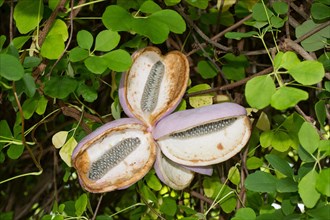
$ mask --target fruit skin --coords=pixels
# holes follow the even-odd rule
[[[169,159],[179,164],[187,166],[206,166],[219,163],[229,159],[235,155],[245,146],[249,139],[251,134],[251,124],[249,119],[246,115],[246,111],[244,107],[234,103],[222,103],[209,106],[177,112],[170,115],[163,119],[158,123],[153,131],[153,136],[164,155]],[[225,123],[224,126],[217,127],[221,129],[212,129],[215,127],[210,127],[208,132],[208,125],[214,126],[213,123]],[[228,119],[234,119],[234,121],[227,124],[224,122]],[[193,131],[188,133],[187,137],[183,137],[187,130]],[[199,132],[198,128],[203,129]],[[182,133],[179,135],[175,134]]]
[[[153,137],[157,140],[164,136],[171,134],[171,133],[179,131],[212,121],[223,118],[229,118],[246,115],[246,111],[245,108],[235,103],[225,102],[227,103],[222,103],[203,107],[194,109],[190,109],[183,111],[176,112],[168,116],[162,120],[158,123],[153,131]]]
[[[119,99],[122,107],[127,116],[138,119],[146,124],[151,130],[157,122],[174,111],[179,104],[186,90],[189,78],[189,63],[185,55],[178,51],[172,51],[164,55],[161,52],[158,48],[150,46],[137,51],[132,55],[133,63],[130,69],[123,73],[120,83],[119,90]],[[158,98],[158,103],[156,108],[150,113],[143,112],[141,108],[141,101],[144,87],[153,65],[159,61],[160,61],[165,65],[165,70],[159,91]]]
[[[78,174],[80,184],[88,191],[95,193],[101,193],[125,188],[135,183],[145,176],[153,166],[156,156],[156,144],[151,134],[147,131],[147,127],[137,119],[131,118],[126,118],[120,119],[105,124],[94,131],[82,139],[74,150],[72,157],[72,163]],[[94,147],[98,145],[102,148],[95,148],[98,149],[106,150],[108,144],[101,141],[108,136],[112,137],[111,134],[119,134],[126,131],[136,132],[138,137],[144,139],[144,144],[139,146],[128,156],[109,171],[108,171],[106,175],[96,180],[89,179],[89,171],[91,167],[92,161],[95,161],[95,156],[97,153],[94,148],[91,152],[90,147]],[[100,146],[100,141],[102,142],[102,146]]]

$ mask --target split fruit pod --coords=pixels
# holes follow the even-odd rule
[[[156,157],[156,145],[151,134],[147,131],[147,127],[138,120],[130,118],[120,119],[108,123],[100,127],[93,132],[82,139],[74,150],[72,157],[72,163],[78,174],[81,185],[90,192],[99,193],[125,188],[133,184],[145,176],[152,167]]]
[[[174,111],[177,106],[180,102],[186,90],[189,77],[189,64],[185,55],[178,51],[172,51],[163,56],[157,47],[147,47],[136,52],[132,55],[133,63],[130,69],[122,77],[119,90],[119,98],[124,111],[129,116],[138,119],[150,127],[153,127],[157,122],[167,115]]]
[[[225,161],[237,154],[247,143],[251,134],[251,126],[249,118],[247,117],[245,108],[235,103],[222,103],[194,109],[176,112],[168,116],[159,122],[153,132],[153,136],[157,142],[163,154],[168,158],[176,163],[188,166],[203,166],[215,164]]]

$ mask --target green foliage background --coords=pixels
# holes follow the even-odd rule
[[[329,199],[330,193],[330,170],[329,166],[330,138],[330,54],[329,49],[330,27],[330,0],[302,1],[273,1],[243,0],[238,1],[188,0],[168,0],[162,1],[126,0],[0,0],[0,219],[186,219],[232,219],[236,220],[265,219],[330,219]],[[138,49],[149,45],[155,45],[165,53],[172,50],[179,50],[188,56],[191,68],[190,75],[191,83],[178,109],[194,108],[225,101],[233,101],[246,107],[253,124],[253,131],[250,141],[240,154],[225,162],[214,166],[213,176],[197,175],[190,187],[182,191],[175,191],[160,182],[153,171],[128,189],[101,194],[86,193],[80,186],[75,171],[71,167],[70,155],[79,140],[103,123],[125,116],[118,101],[118,83],[122,72],[128,69],[132,62],[130,55]]]

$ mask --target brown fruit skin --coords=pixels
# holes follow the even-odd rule
[[[178,51],[172,51],[164,55],[161,52],[158,48],[150,46],[142,49],[136,52],[132,55],[133,63],[132,67],[127,72],[123,73],[120,84],[119,93],[120,102],[126,115],[136,118],[143,122],[151,128],[160,120],[167,115],[174,111],[179,104],[186,90],[189,78],[189,63],[185,55]],[[155,60],[159,60],[165,65],[165,71],[164,78],[161,83],[166,83],[167,87],[166,96],[167,96],[166,102],[162,103],[162,106],[149,114],[144,114],[140,108],[135,106],[140,106],[128,100],[132,93],[128,91],[133,80],[140,79],[139,76],[150,73],[144,70],[151,67],[144,66],[134,66],[134,62],[144,56],[149,56]],[[133,102],[138,102],[141,100],[133,100]],[[165,95],[166,94],[159,94],[159,96]],[[135,70],[140,67],[139,71]],[[143,87],[139,88],[143,90]]]
[[[133,184],[143,178],[149,171],[152,167],[156,158],[156,144],[151,134],[147,131],[147,127],[137,120],[132,118],[127,118],[125,119],[120,119],[108,123],[102,126],[87,136],[77,145],[72,156],[72,162],[73,166],[77,171],[80,183],[84,189],[90,192],[97,193],[102,193],[125,188]],[[121,178],[112,179],[102,178],[98,180],[92,180],[87,177],[91,166],[91,159],[87,152],[87,149],[100,140],[101,140],[106,136],[115,132],[121,132],[128,129],[135,129],[143,132],[149,144],[147,152],[142,152],[137,149],[136,151],[132,152],[136,155],[149,153],[149,159],[143,164],[137,164],[138,162],[127,163],[126,161],[123,162],[127,169],[118,171],[121,175]],[[115,166],[112,170],[116,170]]]

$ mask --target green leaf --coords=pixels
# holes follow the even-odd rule
[[[248,207],[246,208],[241,208],[236,211],[235,216],[230,220],[252,220],[256,219],[256,214],[253,209],[252,209]]]
[[[44,97],[46,96],[41,96],[39,100],[38,101],[37,107],[35,112],[40,115],[43,115],[44,114],[47,107],[48,100]]]
[[[73,79],[66,77],[51,77],[49,81],[46,81],[44,90],[45,94],[50,96],[54,98],[64,99],[65,98],[71,93],[74,92],[77,86],[77,81],[76,81]]]
[[[298,190],[299,194],[302,199],[303,202],[307,208],[313,208],[316,204],[320,197],[320,193],[315,189],[316,183],[318,177],[318,173],[314,170],[312,170],[304,176],[300,181],[298,185]]]
[[[247,32],[227,32],[225,35],[226,38],[230,39],[241,40],[243,38],[249,38],[255,36],[256,36],[259,34],[255,31],[251,31]]]
[[[128,31],[132,30],[132,25],[134,20],[131,14],[123,8],[117,5],[111,5],[106,8],[106,9],[102,16],[102,21],[106,28],[107,28],[114,31]]]
[[[120,36],[117,32],[109,30],[103,30],[105,31],[101,31],[97,36],[95,42],[95,50],[98,51],[109,51],[115,48],[118,44],[120,40]]]
[[[256,169],[260,168],[263,164],[263,160],[260,158],[254,156],[249,158],[248,158],[246,163],[247,169],[252,170],[252,169]]]
[[[15,37],[12,42],[12,43],[16,49],[19,49],[17,50],[21,49],[28,40],[31,39],[31,36],[17,36],[19,37]]]
[[[84,60],[84,63],[88,70],[92,72],[93,73],[97,74],[101,74],[107,70],[107,63],[105,59],[102,58],[104,57],[98,56],[90,56]]]
[[[144,36],[148,37],[151,41],[152,43],[157,44],[163,43],[168,37],[168,35],[170,31],[168,26],[157,19],[151,19],[148,17],[146,18],[140,18],[134,19],[132,26],[134,31]]]
[[[256,171],[256,172],[251,174],[247,176],[245,183],[245,187],[249,190],[257,192],[265,192],[272,193],[276,191],[276,181],[277,179],[272,175],[268,173],[260,171]]]
[[[71,156],[74,149],[77,145],[78,144],[74,137],[71,137],[62,147],[59,153],[60,156],[63,161],[70,167],[72,166],[71,163]]]
[[[31,75],[32,74],[25,73],[22,79],[22,80],[24,84],[24,90],[28,97],[33,97],[36,91],[36,87],[35,80]]]
[[[265,9],[262,3],[256,3],[252,9],[252,17],[257,21],[268,21],[267,17],[271,17],[274,16],[273,12],[268,9],[267,6]]]
[[[68,28],[65,22],[60,19],[56,19],[53,25],[47,35],[47,36],[56,35],[60,35],[62,36],[62,40],[65,41],[68,39]]]
[[[314,19],[319,20],[324,20],[330,18],[330,12],[329,14],[330,8],[330,7],[324,4],[316,2],[315,1],[312,5],[311,10],[311,14]]]
[[[24,150],[24,146],[22,145],[11,144],[8,150],[7,149],[7,154],[9,158],[15,160],[19,158],[22,154]]]
[[[231,64],[227,64],[223,65],[222,70],[227,79],[232,80],[233,80],[237,81],[245,78],[245,67],[236,63],[237,64],[229,63]]]
[[[274,2],[273,2],[272,6],[275,12],[280,15],[281,14],[286,14],[288,11],[288,4],[284,2],[276,1]]]
[[[325,155],[326,156],[330,156],[330,148],[327,146],[330,146],[330,140],[320,140],[319,143],[318,148],[321,152],[322,150]]]
[[[282,209],[284,215],[288,215],[293,213],[296,207],[291,201],[290,199],[285,199],[283,200],[281,205]]]
[[[161,205],[160,206],[160,211],[165,214],[170,216],[174,216],[176,213],[177,209],[177,205],[175,200],[169,197],[163,197],[163,199],[161,200],[163,200]]]
[[[270,19],[270,21],[271,25],[275,28],[279,28],[283,27],[287,19],[288,18],[283,19],[279,17],[272,16]]]
[[[64,41],[62,37],[62,35],[47,35],[47,36],[43,44],[42,45],[40,53],[43,57],[50,59],[58,59],[64,50],[65,46]]]
[[[298,133],[298,137],[300,142],[302,146],[308,153],[313,154],[313,152],[317,149],[319,141],[319,136],[316,130],[310,123],[306,122],[304,122],[300,129]]]
[[[165,9],[152,14],[152,15],[149,16],[149,19],[156,20],[159,22],[160,22],[167,25],[170,31],[180,34],[184,32],[186,30],[186,26],[185,22],[181,16],[177,12],[173,10]],[[153,27],[157,29],[159,27]]]
[[[0,38],[0,52],[2,50],[3,46],[6,41],[6,36],[5,35],[1,35]]]
[[[72,62],[76,62],[81,61],[85,59],[89,56],[89,52],[87,50],[80,47],[76,47],[72,49],[69,53],[69,60]]]
[[[299,57],[298,59],[297,54],[291,51],[290,51],[283,53],[284,52],[279,52],[275,57],[274,61],[275,65],[273,66],[278,69],[282,67],[288,70],[295,66],[299,64],[300,62]]]
[[[25,119],[30,119],[34,113],[37,107],[38,101],[38,99],[34,97],[26,100],[25,100],[22,106],[23,114]]]
[[[201,75],[203,79],[210,79],[214,77],[218,74],[217,71],[216,67],[210,62],[208,61],[206,61],[202,60],[204,61],[199,61],[197,66],[197,70]]]
[[[288,108],[293,107],[298,103],[303,100],[307,100],[308,98],[308,93],[305,91],[296,88],[283,86],[284,87],[281,87],[275,92],[271,98],[271,105],[276,109],[280,110],[284,110]]]
[[[310,60],[306,60],[308,61],[303,61],[299,63],[293,67],[289,69],[289,74],[298,82],[304,85],[312,85],[317,83],[321,81],[325,74],[325,71],[321,62]]]
[[[98,96],[98,94],[96,90],[89,86],[88,86],[83,82],[78,84],[80,85],[78,86],[77,91],[78,95],[82,95],[82,97],[83,97],[85,101],[90,102],[92,102],[96,100]]]
[[[324,220],[329,218],[329,214],[330,206],[329,204],[324,204],[326,205],[323,205],[319,207],[309,210],[306,211],[306,213],[310,216],[314,218],[312,219],[320,220]]]
[[[288,163],[287,161],[276,155],[272,154],[267,154],[265,157],[269,163],[273,166],[274,169],[280,172],[288,177],[293,177],[294,174],[292,169]]]
[[[92,46],[93,42],[93,37],[91,33],[85,30],[80,30],[77,34],[77,42],[79,46],[80,47],[87,50],[90,50]]]
[[[29,0],[20,0],[15,7],[14,12],[14,17],[15,23],[17,28],[21,34],[25,34],[31,31],[36,28],[39,24],[43,17],[43,11],[44,7],[43,2],[42,0],[37,0],[33,1]]]
[[[11,132],[10,128],[6,120],[1,120],[0,122],[1,138],[4,137],[8,138],[12,138],[13,136]],[[0,142],[0,148],[1,146],[2,142],[1,144]]]
[[[153,202],[155,204],[159,203],[158,202],[158,200],[155,194],[151,191],[149,187],[146,186],[148,185],[142,184],[141,185],[140,189],[141,197],[142,195],[144,199],[147,200],[148,204],[149,202]]]
[[[258,108],[256,109],[261,109],[269,105],[270,104],[272,95],[275,93],[276,89],[275,84],[273,80],[270,75],[266,75],[264,76],[259,76],[255,77],[247,82],[245,90],[245,94],[247,101],[251,107]]]
[[[162,187],[162,185],[158,178],[152,173],[148,173],[146,177],[145,178],[147,185],[152,189],[156,191],[160,191]]]
[[[228,174],[228,178],[233,184],[238,185],[240,182],[240,172],[236,166],[234,166],[230,168]]]
[[[330,197],[330,168],[324,168],[326,169],[322,169],[317,177],[316,182],[316,189],[322,194],[328,196],[326,197]],[[328,146],[330,146],[329,144]]]
[[[293,142],[289,135],[284,131],[280,130],[276,130],[273,135],[271,141],[271,146],[278,151],[283,152],[287,151],[289,148],[293,146]]]
[[[186,0],[186,2],[192,6],[202,9],[206,9],[208,5],[208,0]]]
[[[272,131],[265,131],[261,133],[260,139],[260,143],[263,148],[266,148],[271,146],[272,145],[272,141],[274,136],[274,132]]]
[[[291,178],[287,177],[289,178],[277,179],[276,186],[276,190],[281,193],[296,192],[298,191],[298,187],[296,182]]]
[[[36,67],[41,63],[41,59],[38,57],[30,56],[32,57],[27,57],[24,59],[23,66],[25,68],[31,68]]]
[[[23,67],[17,58],[11,55],[5,54],[0,54],[0,76],[1,76],[8,80],[17,81],[21,79],[24,75],[24,71]]]
[[[311,52],[324,48],[327,44],[327,38],[330,38],[330,27],[328,24],[328,26],[317,32],[301,42],[301,44],[306,51]],[[296,34],[296,38],[298,38],[307,33],[308,33],[320,25],[315,23],[311,20],[307,20],[302,24],[295,29]]]
[[[165,4],[168,6],[172,6],[176,5],[182,1],[180,0],[165,0]]]
[[[201,95],[189,97],[189,102],[192,107],[197,108],[210,105],[213,103],[213,95],[209,94],[205,94]],[[207,90],[211,88],[208,84],[201,84],[194,86],[186,91],[189,93],[190,93]]]
[[[121,118],[121,110],[122,112],[121,106],[119,102],[119,98],[117,96],[112,103],[111,106],[111,113],[114,119],[118,119]]]
[[[326,118],[326,108],[325,101],[323,100],[319,100],[315,105],[315,111],[318,121],[321,126],[325,126],[324,125]]]
[[[144,13],[154,13],[158,11],[162,10],[162,9],[159,5],[152,1],[145,1],[140,7],[140,11]]]
[[[75,211],[77,217],[82,216],[82,215],[86,209],[88,201],[88,198],[86,194],[85,193],[81,195],[75,202]]]
[[[103,60],[107,61],[106,62],[107,67],[112,70],[119,72],[125,71],[131,66],[132,62],[132,60],[130,54],[124,50],[120,49],[109,52],[109,53],[103,55]]]

